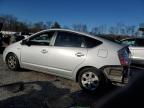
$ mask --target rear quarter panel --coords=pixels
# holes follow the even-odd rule
[[[118,51],[122,48],[123,48],[123,46],[115,44],[107,43],[108,42],[104,43],[101,45],[94,48],[90,48],[88,49],[88,53],[86,58],[85,61],[76,68],[73,73],[73,78],[75,81],[76,75],[79,69],[81,69],[81,68],[86,66],[90,66],[94,67],[98,69],[102,68],[103,66],[114,65],[114,66],[117,65],[121,65],[119,59],[118,55]],[[101,50],[101,54],[100,52]]]

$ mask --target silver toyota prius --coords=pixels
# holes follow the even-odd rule
[[[126,68],[129,63],[129,58],[128,53],[125,47],[123,46],[102,38],[88,34],[71,30],[61,29],[51,29],[47,30],[44,30],[34,34],[27,38],[11,45],[6,48],[3,54],[3,59],[7,65],[11,70],[15,71],[21,68],[24,68],[33,70],[47,73],[59,76],[79,82],[81,88],[87,91],[95,91],[100,88],[108,82],[110,81],[124,82],[125,74],[127,69]]]

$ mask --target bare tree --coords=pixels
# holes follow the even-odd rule
[[[106,31],[106,26],[102,24],[102,25],[99,26],[100,34],[104,34]]]
[[[10,31],[15,28],[17,20],[17,18],[11,15],[1,15],[1,18],[0,19],[3,23],[4,24],[3,29],[6,30],[10,30]]]
[[[2,30],[9,31],[22,32],[20,31],[35,32],[45,29],[56,28],[61,28],[60,24],[57,22],[48,21],[44,23],[45,22],[40,21],[35,23],[30,23],[23,21],[19,21],[15,16],[11,15],[0,15],[0,23],[2,22],[3,24],[3,26]],[[96,34],[105,34],[107,33],[117,35],[126,35],[135,36],[139,36],[140,32],[139,34],[137,26],[133,25],[126,25],[120,22],[115,25],[108,28],[106,24],[102,24],[98,26],[93,27],[91,31],[91,33]],[[84,32],[88,32],[88,29],[86,24],[74,24],[73,26],[72,24],[72,29],[78,31]],[[67,26],[63,26],[63,28],[69,29],[69,27]],[[144,25],[143,22],[142,25]]]
[[[67,26],[63,26],[64,29],[71,29]]]
[[[75,24],[72,26],[73,30],[78,31],[84,32],[88,32],[87,27],[87,25],[85,24]]]
[[[48,21],[47,23],[46,21],[46,28],[49,29],[50,29],[53,23],[52,21]]]
[[[91,33],[95,35],[101,34],[100,33],[99,28],[98,27],[94,27],[93,29],[92,27]]]
[[[110,35],[111,34],[115,34],[115,28],[114,27],[110,27],[109,30]]]
[[[52,28],[61,28],[60,24],[58,22],[54,22],[51,27]]]

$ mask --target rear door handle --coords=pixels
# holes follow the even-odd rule
[[[40,51],[42,52],[40,53],[46,54],[44,53],[48,53],[48,51],[46,49],[44,49]]]
[[[84,56],[84,54],[80,52],[79,52],[75,54],[78,58],[79,57]]]

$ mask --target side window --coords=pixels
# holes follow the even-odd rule
[[[88,37],[85,37],[85,43],[87,48],[92,48],[97,46],[101,44],[102,44],[102,42],[98,40]]]
[[[49,46],[53,35],[55,33],[53,32],[45,32],[47,33],[43,33],[35,36],[31,38],[29,39],[31,40],[29,40],[32,45],[45,45]]]
[[[68,47],[84,47],[83,36],[81,36],[77,34],[66,32],[58,32],[58,34],[55,42],[55,46]]]

